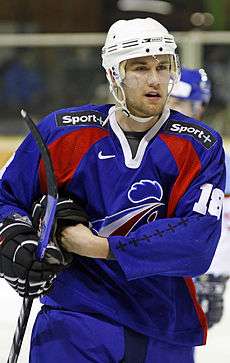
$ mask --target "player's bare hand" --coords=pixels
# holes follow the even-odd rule
[[[76,225],[68,227],[63,230],[61,234],[61,242],[63,247],[66,251],[78,254],[83,256],[95,258],[107,258],[109,251],[109,247],[108,240],[103,237],[99,237],[94,235],[89,228],[81,224]]]

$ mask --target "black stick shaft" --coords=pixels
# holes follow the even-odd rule
[[[45,216],[46,222],[44,227],[42,241],[40,238],[40,245],[49,238],[51,227],[54,217],[56,208],[57,198],[58,198],[57,191],[57,186],[52,163],[49,153],[48,149],[37,127],[31,118],[26,111],[22,110],[21,113],[27,124],[39,148],[44,164],[46,173],[47,181],[48,200],[46,210]],[[33,298],[24,298],[13,340],[7,363],[17,363],[18,358],[25,332],[33,302]],[[43,258],[45,251],[46,246],[45,244],[39,253],[40,255],[37,257]]]
[[[18,319],[16,328],[14,336],[9,355],[7,362],[8,363],[15,363],[17,362],[24,336],[27,325],[29,318],[33,302],[33,298],[25,298],[24,297],[23,302]]]

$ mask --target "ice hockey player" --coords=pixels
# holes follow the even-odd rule
[[[211,83],[209,79],[205,70],[201,68],[195,68],[193,69],[185,67],[182,67],[181,70],[180,80],[174,86],[171,92],[169,100],[169,106],[173,109],[183,113],[188,116],[193,117],[201,121],[204,117],[205,112],[210,101],[211,95]]]
[[[223,212],[222,232],[220,241],[211,265],[206,274],[195,278],[195,284],[199,299],[207,318],[209,328],[220,321],[223,315],[224,305],[224,295],[226,284],[230,274],[230,266],[229,262],[230,256],[230,245],[229,241],[230,231],[230,202],[229,198],[230,192],[230,156],[226,153],[226,185]],[[196,68],[192,69],[184,67],[181,70],[181,76],[179,81],[172,90],[169,102],[169,106],[189,116],[202,120],[209,103],[211,96],[211,84],[204,69]]]
[[[207,271],[214,255],[221,232],[221,214],[225,183],[224,153],[220,135],[205,124],[178,112],[169,110],[167,104],[169,90],[178,81],[179,69],[174,38],[160,23],[151,18],[116,21],[110,28],[102,52],[102,59],[111,90],[115,98],[115,105],[87,105],[58,110],[45,117],[38,126],[49,148],[58,184],[60,198],[64,198],[61,216],[57,211],[58,239],[61,248],[72,255],[73,261],[54,280],[55,273],[65,264],[62,260],[51,267],[51,261],[44,259],[44,270],[49,272],[43,275],[43,265],[33,260],[37,242],[36,230],[30,225],[32,205],[46,193],[44,166],[33,138],[29,135],[18,149],[13,160],[2,175],[0,191],[1,241],[1,273],[21,295],[42,294],[43,306],[36,319],[31,339],[30,362],[107,363],[130,362],[135,363],[193,363],[193,346],[205,344],[207,328],[206,318],[196,298],[192,277],[203,274]],[[75,207],[65,207],[66,197],[71,197]],[[36,274],[36,285],[33,272],[38,267],[40,274]],[[83,211],[88,214],[89,228]],[[69,221],[69,214],[77,217]],[[78,222],[81,217],[85,224]]]

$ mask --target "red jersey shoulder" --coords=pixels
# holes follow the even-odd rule
[[[95,106],[88,107],[88,105],[80,107],[75,107],[57,110],[51,113],[46,116],[39,122],[38,126],[46,143],[48,144],[52,143],[59,138],[69,134],[75,133],[77,131],[82,131],[91,129],[95,129],[96,134],[107,130],[107,125],[103,126],[104,121],[107,117],[109,105]],[[90,131],[89,135],[93,133]]]
[[[60,188],[69,183],[79,164],[94,145],[103,138],[108,136],[108,132],[107,128],[100,126],[106,116],[106,113],[100,110],[84,109],[79,109],[73,108],[71,109],[65,109],[56,111],[46,117],[39,126],[43,129],[43,135],[46,135],[46,139],[53,164],[58,186]],[[40,183],[43,191],[46,178],[44,171],[43,161],[41,160],[39,167]]]

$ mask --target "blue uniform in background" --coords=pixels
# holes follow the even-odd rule
[[[226,186],[225,193],[226,195],[230,195],[230,155],[228,154],[226,154],[225,162],[226,164]]]
[[[42,299],[44,306],[36,321],[32,336],[31,363],[66,362],[94,363],[121,362],[124,355],[124,327],[148,337],[146,363],[192,363],[192,346],[205,344],[207,328],[205,316],[197,301],[192,277],[202,274],[208,269],[216,249],[221,230],[221,211],[225,185],[224,152],[219,134],[203,123],[174,111],[165,110],[160,119],[145,135],[140,143],[135,158],[132,155],[129,144],[117,121],[111,105],[88,105],[55,111],[50,114],[38,126],[50,151],[60,194],[65,193],[73,195],[82,202],[89,216],[94,232],[107,237],[114,258],[109,260],[88,258],[75,255],[73,264],[58,276],[50,293]],[[16,212],[30,217],[32,203],[46,192],[46,180],[44,166],[33,138],[29,134],[2,175],[0,193],[0,214],[1,220]],[[109,126],[102,126],[110,110]],[[138,346],[132,349],[138,355]]]

